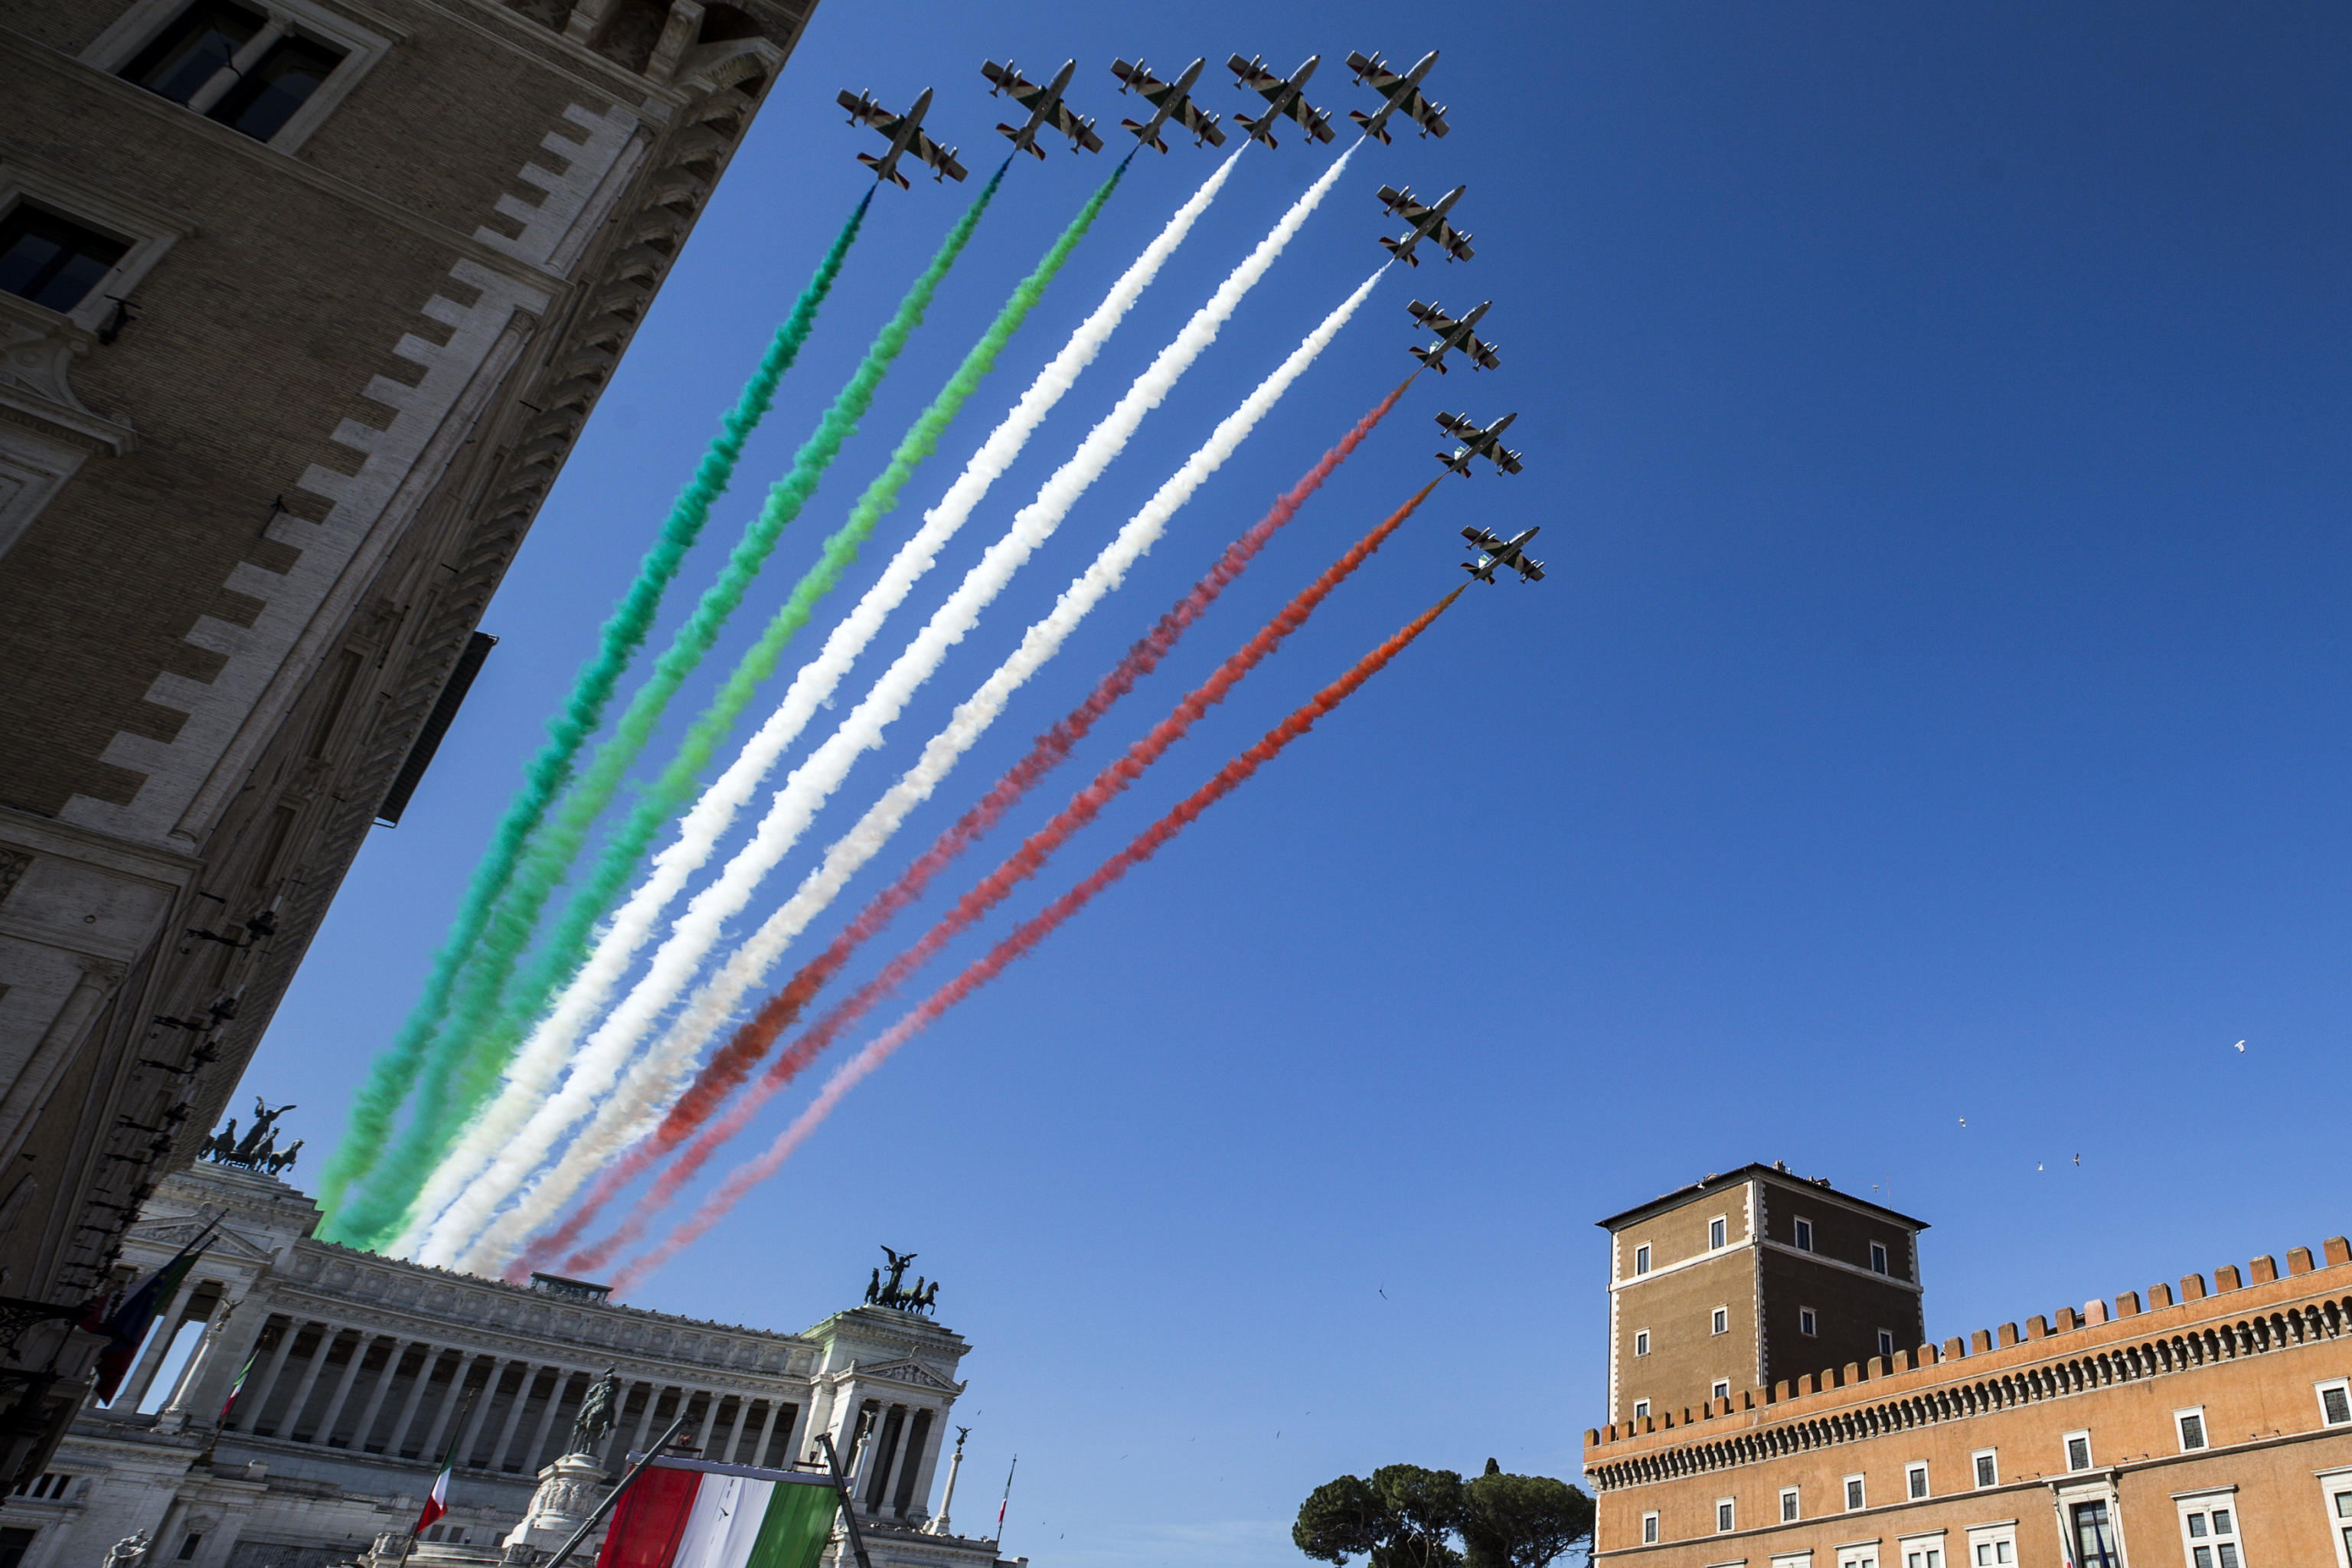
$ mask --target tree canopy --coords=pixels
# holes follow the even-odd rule
[[[1594,1504],[1580,1489],[1551,1478],[1507,1474],[1490,1458],[1486,1473],[1466,1484],[1456,1472],[1395,1464],[1374,1470],[1369,1479],[1346,1475],[1316,1489],[1301,1505],[1293,1531],[1294,1542],[1310,1558],[1342,1565],[1360,1556],[1372,1568],[1543,1568],[1591,1537]]]

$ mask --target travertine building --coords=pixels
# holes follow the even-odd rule
[[[213,1127],[363,835],[403,805],[488,645],[475,627],[589,410],[804,26],[809,0],[4,0],[0,7],[0,1293],[18,1319],[98,1286],[140,1195]],[[0,1362],[0,1479],[34,1467],[79,1399],[90,1344],[38,1323]]]
[[[2332,1237],[2317,1264],[2306,1247],[2290,1249],[2284,1276],[2271,1258],[2136,1292],[1934,1344],[1828,1356],[1792,1379],[1802,1354],[1774,1333],[1756,1380],[1724,1387],[1713,1363],[1661,1344],[1660,1374],[1622,1373],[1609,1426],[1586,1433],[1585,1467],[1598,1503],[1595,1561],[1672,1568],[1948,1568],[2066,1564],[2084,1568],[2352,1568],[2352,1245]],[[1654,1270],[1671,1254],[1696,1275],[1707,1267],[1685,1233],[1719,1210],[1737,1216],[1738,1190],[1752,1183],[1763,1205],[1762,1236],[1773,1247],[1783,1233],[1775,1216],[1839,1203],[1853,1211],[1848,1243],[1868,1244],[1874,1228],[1920,1224],[1754,1165],[1618,1217],[1613,1346],[1641,1297],[1622,1247],[1657,1225]],[[1759,1268],[1756,1305],[1767,1325],[1780,1324],[1823,1289],[1821,1281]],[[1852,1328],[1878,1323],[1885,1294],[1858,1297]],[[1824,1312],[1819,1342],[1852,1342]]]
[[[609,1368],[622,1383],[617,1421],[600,1455],[610,1476],[686,1412],[681,1437],[705,1458],[779,1468],[811,1457],[822,1431],[849,1458],[868,1433],[855,1486],[875,1568],[997,1568],[994,1545],[927,1529],[966,1342],[922,1314],[868,1306],[840,1311],[797,1335],[693,1321],[610,1303],[598,1289],[555,1281],[527,1289],[382,1258],[311,1238],[320,1213],[306,1195],[267,1175],[206,1163],[166,1179],[130,1233],[124,1258],[143,1269],[159,1266],[217,1216],[221,1226],[110,1407],[83,1411],[42,1473],[0,1504],[0,1568],[89,1568],[116,1541],[143,1530],[157,1561],[208,1568],[326,1568],[382,1548],[382,1558],[468,1568],[532,1560],[504,1549],[567,1438],[587,1387]],[[450,1513],[413,1552],[404,1541],[452,1436],[459,1457]],[[224,1419],[222,1406],[240,1370],[251,1369]]]

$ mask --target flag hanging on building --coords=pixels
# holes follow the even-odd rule
[[[209,1244],[216,1220],[165,1264],[112,1298],[94,1299],[89,1313],[78,1327],[108,1336],[112,1342],[97,1357],[95,1388],[99,1404],[111,1403],[156,1318],[174,1300],[190,1270]]]
[[[469,1392],[461,1401],[457,1414],[451,1423],[450,1438],[442,1461],[419,1518],[411,1533],[412,1540],[447,1512],[447,1502],[455,1465],[455,1458],[474,1396]]]
[[[243,1389],[258,1356],[258,1349],[249,1354],[231,1384],[215,1420],[215,1426],[225,1426],[228,1416]]]
[[[659,1457],[626,1489],[616,1508],[595,1568],[813,1568],[832,1533],[839,1499],[830,1477]]]

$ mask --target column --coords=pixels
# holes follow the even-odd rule
[[[368,1438],[411,1343],[390,1337],[386,1357],[356,1424],[349,1446],[350,1452],[364,1454]]]
[[[731,1464],[740,1462],[736,1453],[743,1424],[748,1415],[751,1401],[748,1395],[739,1394],[732,1396],[735,1411],[726,1426],[724,1436],[719,1438],[717,1454],[713,1456],[719,1462]]]
[[[891,1405],[884,1415],[875,1446],[875,1454],[869,1464],[871,1475],[866,1488],[865,1508],[868,1513],[877,1514],[882,1511],[903,1438],[908,1409],[904,1405]]]
[[[404,1445],[404,1439],[423,1397],[430,1386],[431,1373],[444,1352],[425,1342],[416,1342],[420,1360],[410,1388],[387,1434],[383,1452],[388,1458],[399,1458]]]
[[[536,1385],[541,1369],[526,1362],[515,1363],[520,1367],[520,1378],[489,1456],[487,1468],[502,1470],[515,1435]]]
[[[253,1430],[275,1389],[291,1349],[299,1336],[301,1323],[288,1317],[264,1374],[249,1385],[239,1399],[245,1409],[230,1412],[234,1421],[248,1433]]]
[[[536,1474],[551,1428],[574,1374],[561,1367],[550,1369],[552,1378],[541,1414],[533,1427],[529,1443],[521,1456],[521,1470],[526,1474]]]
[[[506,1365],[494,1355],[487,1355],[482,1359],[489,1363],[488,1373],[481,1391],[475,1400],[472,1412],[463,1429],[457,1449],[457,1464],[461,1468],[469,1468],[481,1429],[494,1405],[499,1386],[503,1380]]]
[[[204,1334],[183,1370],[168,1400],[158,1414],[158,1431],[178,1431],[184,1426],[191,1403],[190,1394],[206,1372],[211,1363],[218,1358],[220,1342],[227,1334],[236,1309],[236,1302],[225,1301],[217,1303]]]
[[[907,1477],[898,1488],[903,1500],[897,1508],[900,1517],[907,1517],[910,1505],[915,1518],[927,1518],[933,1479],[948,1424],[941,1416],[944,1413],[925,1408],[918,1411],[908,1453]]]
[[[765,1403],[765,1413],[761,1423],[751,1462],[754,1467],[767,1467],[768,1457],[779,1412],[782,1408],[782,1402],[771,1397]]]
[[[131,1377],[122,1386],[108,1408],[136,1412],[180,1328],[180,1320],[199,1289],[208,1286],[217,1289],[216,1282],[197,1280],[192,1278],[184,1280],[154,1321],[155,1326]]]
[[[703,1391],[704,1407],[701,1419],[697,1425],[693,1444],[698,1455],[707,1458],[709,1437],[717,1415],[720,1397],[716,1391]]]
[[[642,1386],[646,1391],[645,1402],[635,1434],[624,1452],[624,1464],[625,1452],[645,1452],[660,1393],[659,1387],[650,1382],[632,1386]]]
[[[290,1403],[282,1418],[282,1427],[273,1429],[273,1435],[295,1441],[300,1417],[341,1330],[337,1325],[320,1323],[318,1341],[299,1379]]]
[[[255,1352],[270,1316],[265,1301],[247,1296],[226,1300],[215,1315],[200,1366],[192,1366],[173,1403],[184,1412],[183,1419],[217,1426],[222,1406],[239,1373],[251,1369],[238,1405],[248,1407],[263,1370]]]
[[[356,1331],[351,1354],[323,1412],[320,1423],[312,1438],[322,1447],[331,1447],[335,1427],[374,1342],[364,1330]]]
[[[442,1440],[456,1413],[465,1407],[465,1387],[473,1370],[484,1362],[495,1360],[488,1354],[469,1357],[460,1351],[446,1394],[442,1400],[425,1440],[419,1449],[420,1458],[436,1462],[442,1450]]]

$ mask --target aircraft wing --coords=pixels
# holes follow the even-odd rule
[[[1402,75],[1388,69],[1360,51],[1351,51],[1347,58],[1347,66],[1360,79],[1385,95],[1402,79]]]
[[[1474,527],[1466,527],[1462,531],[1463,537],[1477,549],[1487,552],[1498,548],[1506,542],[1501,537],[1488,531]]]
[[[903,117],[881,108],[845,89],[838,96],[838,102],[855,117],[887,136],[895,136],[898,126],[902,122]]]
[[[1174,111],[1173,116],[1187,131],[1214,145],[1222,145],[1227,138],[1217,122],[1218,116],[1205,113],[1188,99]]]
[[[1379,194],[1379,197],[1387,206],[1389,212],[1415,226],[1432,211],[1430,205],[1384,185]]]
[[[1044,96],[1044,89],[1028,81],[1016,70],[999,67],[992,61],[983,65],[983,75],[998,89],[1009,95],[1024,109],[1034,109],[1038,100]]]
[[[1519,568],[1525,581],[1543,581],[1544,573],[1540,563],[1523,561]]]
[[[1456,416],[1441,412],[1434,418],[1443,430],[1457,437],[1465,438],[1484,433],[1467,416]]]
[[[1450,128],[1443,117],[1443,108],[1431,102],[1416,89],[1407,89],[1402,96],[1396,99],[1396,108],[1412,120],[1427,134],[1444,137]],[[1385,91],[1388,84],[1374,82]],[[1390,75],[1389,83],[1400,79]]]
[[[1163,100],[1171,85],[1160,80],[1139,64],[1132,65],[1122,59],[1116,59],[1111,69],[1126,88],[1139,92],[1157,108]]]
[[[1475,362],[1483,368],[1499,368],[1499,358],[1493,346],[1473,337],[1466,346]]]
[[[1505,450],[1501,454],[1497,463],[1505,473],[1517,474],[1523,470],[1519,453]]]
[[[1104,144],[1098,134],[1075,113],[1066,102],[1057,102],[1050,118],[1055,129],[1073,139],[1089,152],[1102,152]]]
[[[1457,323],[1436,304],[1424,305],[1416,300],[1409,304],[1409,313],[1418,321],[1433,331],[1442,332]]]
[[[918,131],[909,149],[925,163],[945,176],[961,182],[967,177],[967,171],[948,150],[944,149],[926,133]]]
[[[1229,61],[1229,68],[1235,73],[1242,86],[1257,90],[1270,100],[1287,84],[1286,79],[1267,69],[1257,60],[1245,60],[1236,53]]]
[[[1468,243],[1469,237],[1442,220],[1433,237],[1456,259],[1470,260],[1474,253]]]
[[[1307,130],[1316,139],[1328,143],[1335,139],[1335,131],[1325,114],[1307,103],[1302,93],[1292,98],[1286,113]]]

